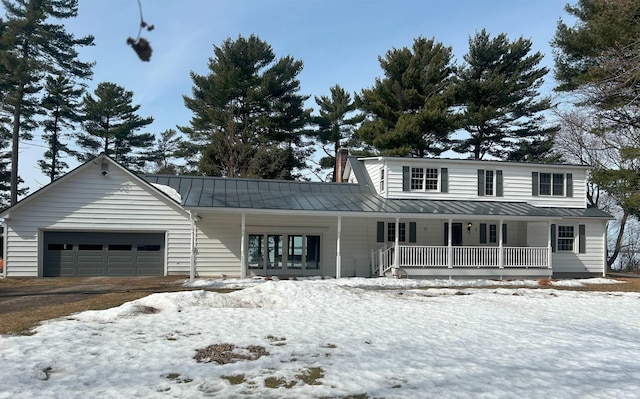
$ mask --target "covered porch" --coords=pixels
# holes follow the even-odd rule
[[[529,277],[534,278],[547,278],[552,276],[552,248],[551,221],[511,223],[512,229],[514,224],[519,227],[512,234],[513,244],[507,245],[507,226],[504,220],[488,221],[481,222],[477,221],[462,222],[450,218],[443,224],[444,245],[416,245],[412,243],[406,244],[402,238],[401,228],[395,229],[394,241],[371,250],[371,276],[379,276],[452,278],[456,277],[517,278]],[[399,226],[403,224],[401,218],[396,218],[392,225]],[[463,229],[467,232],[463,237]]]

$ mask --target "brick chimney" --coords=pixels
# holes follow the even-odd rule
[[[336,171],[335,182],[343,182],[343,174],[346,164],[349,153],[347,148],[340,147],[336,154]]]

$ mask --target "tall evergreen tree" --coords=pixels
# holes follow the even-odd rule
[[[205,75],[191,74],[193,82],[192,97],[184,96],[185,106],[194,113],[189,126],[179,128],[189,136],[191,143],[186,147],[197,160],[198,173],[219,176],[293,179],[297,177],[295,170],[305,167],[305,159],[311,152],[303,136],[310,117],[310,110],[303,109],[304,102],[309,96],[299,95],[300,83],[297,76],[302,71],[303,63],[289,56],[277,59],[270,45],[252,34],[248,39],[240,36],[235,40],[228,39],[220,46],[214,46],[214,57],[209,59],[209,73]]]
[[[560,20],[552,44],[555,48],[555,75],[559,84],[556,90],[570,93],[577,107],[590,117],[585,131],[604,147],[605,152],[596,147],[598,158],[590,179],[619,206],[621,216],[616,240],[607,262],[610,268],[621,251],[621,246],[624,240],[636,241],[636,237],[623,237],[629,218],[640,219],[640,73],[637,66],[640,55],[640,25],[637,20],[640,13],[640,2],[636,0],[578,0],[575,5],[566,5],[565,10],[577,20],[571,27]],[[602,156],[613,152],[615,156]]]
[[[454,77],[455,67],[452,63],[452,49],[430,39],[420,38],[414,40],[412,49],[405,48],[389,50],[385,57],[379,57],[379,61],[384,73],[384,78],[378,79],[372,88],[363,90],[357,98],[358,107],[366,113],[367,117],[356,134],[366,143],[372,146],[385,155],[393,155],[421,157],[440,154],[449,148],[449,136],[455,128],[455,120],[452,114],[452,107],[454,103]]]
[[[552,106],[548,97],[540,98],[538,90],[543,82],[543,78],[548,72],[547,68],[538,66],[544,56],[539,52],[531,54],[531,41],[521,38],[511,42],[505,34],[501,34],[492,39],[484,29],[469,40],[469,52],[464,56],[465,64],[459,70],[457,88],[459,103],[464,109],[461,120],[461,127],[468,132],[469,137],[459,140],[453,149],[460,153],[471,153],[474,159],[483,159],[487,154],[502,159],[543,161],[551,147],[553,135],[560,127],[546,124],[543,113]]]
[[[160,133],[160,137],[156,139],[154,146],[145,155],[146,160],[154,165],[152,173],[163,174],[177,174],[178,168],[172,160],[180,157],[180,150],[183,142],[177,131],[173,129],[168,129]]]
[[[355,134],[355,127],[364,120],[364,114],[351,115],[356,111],[356,105],[350,94],[338,85],[336,85],[330,88],[331,97],[327,96],[315,97],[316,104],[320,107],[318,116],[312,117],[313,121],[319,128],[312,133],[320,144],[325,154],[320,160],[320,164],[321,168],[333,168],[332,180],[335,181],[336,173],[336,168],[335,155],[341,146],[346,146],[350,149],[359,146],[358,140]]]
[[[43,122],[44,130],[43,138],[47,141],[49,148],[44,154],[45,159],[37,161],[41,170],[50,177],[52,182],[63,173],[68,166],[62,159],[65,154],[74,155],[75,153],[63,139],[70,136],[65,130],[74,130],[80,121],[79,100],[84,90],[78,87],[68,78],[58,74],[57,78],[49,75],[46,80],[45,94],[41,104],[46,110],[46,118]]]
[[[51,73],[60,73],[76,78],[90,78],[92,64],[79,61],[77,51],[79,47],[93,45],[93,36],[77,38],[67,32],[61,21],[77,16],[77,0],[2,0],[6,15],[6,25],[3,31],[2,44],[0,48],[5,48],[0,57],[8,76],[6,78],[13,86],[3,106],[12,113],[12,158],[11,181],[11,205],[17,201],[18,187],[18,157],[21,134],[31,132],[36,125],[31,118],[38,110],[38,101],[32,96],[40,90],[43,77]]]
[[[82,102],[83,114],[83,127],[85,132],[79,134],[77,144],[86,151],[78,153],[78,159],[83,162],[103,152],[126,167],[135,169],[144,165],[144,157],[134,149],[145,149],[153,145],[155,138],[151,133],[135,133],[153,122],[153,117],[142,118],[137,113],[141,105],[132,105],[133,93],[114,83],[108,82],[101,82],[94,91],[95,98],[89,94],[85,95]]]

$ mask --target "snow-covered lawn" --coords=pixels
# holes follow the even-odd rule
[[[0,398],[128,398],[132,397],[303,398],[571,398],[635,398],[640,397],[640,293],[584,292],[503,287],[495,289],[467,288],[417,288],[425,282],[379,279],[326,280],[253,282],[249,281],[203,282],[199,285],[245,285],[244,290],[223,294],[198,290],[154,295],[105,311],[90,311],[46,323],[32,336],[0,337]],[[216,362],[203,355],[195,359],[197,351],[207,349]],[[226,363],[235,356],[248,359]]]

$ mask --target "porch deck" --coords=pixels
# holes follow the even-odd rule
[[[399,271],[407,277],[462,277],[519,278],[526,277],[543,278],[550,277],[552,273],[550,258],[551,251],[549,247],[489,247],[467,246],[413,246],[399,245],[397,255],[394,246],[381,248],[371,252],[372,275],[383,276],[389,274],[398,275]]]

